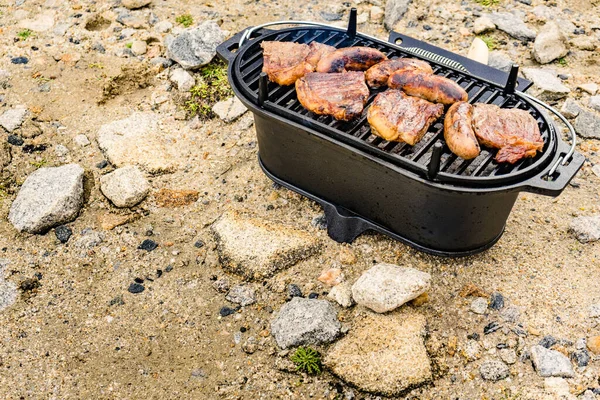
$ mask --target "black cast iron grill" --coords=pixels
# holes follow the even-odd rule
[[[388,161],[426,177],[435,178],[436,180],[465,186],[496,185],[520,179],[533,173],[547,164],[556,147],[555,136],[548,122],[537,108],[517,95],[490,82],[427,60],[431,64],[435,74],[451,79],[465,89],[469,95],[469,102],[494,104],[504,108],[518,108],[528,111],[537,121],[545,143],[543,151],[533,158],[523,159],[513,165],[496,163],[493,159],[497,151],[484,148],[479,156],[472,160],[463,160],[452,153],[443,141],[443,117],[432,125],[423,139],[414,146],[403,143],[386,141],[372,134],[366,116],[367,111],[375,96],[384,89],[371,91],[365,110],[361,118],[352,122],[338,121],[330,116],[320,116],[305,109],[297,99],[295,86],[281,86],[262,78],[263,56],[260,41],[266,40],[295,42],[308,44],[314,41],[337,47],[364,46],[376,48],[391,58],[415,56],[384,44],[358,37],[351,37],[344,32],[319,29],[293,28],[281,33],[277,32],[262,37],[243,50],[235,64],[233,75],[244,93],[266,109],[276,114],[318,130]],[[435,151],[436,143],[442,144],[438,171],[431,171],[431,160],[438,157]],[[266,88],[266,98],[260,99],[261,79]]]

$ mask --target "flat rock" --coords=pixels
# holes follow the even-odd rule
[[[424,337],[426,333],[426,321],[423,315],[406,312],[398,312],[386,315],[379,315],[370,312],[354,320],[354,326],[346,336],[333,345],[324,360],[324,364],[336,375],[345,381],[365,391],[390,396],[397,395],[408,389],[431,381],[432,377],[431,363],[424,344]]]
[[[556,100],[565,97],[570,93],[570,89],[563,84],[557,76],[555,70],[532,68],[524,68],[523,71],[525,77],[533,82],[535,86],[536,94],[543,100]]]
[[[250,279],[260,279],[271,276],[278,271],[286,268],[316,253],[320,247],[319,241],[313,236],[303,231],[287,227],[287,226],[240,215],[233,212],[225,212],[212,226],[211,230],[217,242],[217,249],[221,265],[226,269]]]
[[[352,288],[353,297],[356,303],[369,308],[377,312],[382,313],[390,311],[417,297],[429,289],[431,276],[427,273],[411,268],[397,266],[392,264],[380,263],[365,271],[361,276],[354,284]]]
[[[587,216],[579,217],[573,219],[570,224],[569,230],[577,240],[578,240],[582,243],[594,242],[600,239],[600,215],[595,215],[591,216]]]
[[[589,138],[596,139],[600,138],[600,114],[593,111],[589,111],[585,109],[581,109],[573,125],[577,134],[584,138]]]
[[[70,222],[76,218],[83,203],[83,178],[84,170],[78,164],[70,164],[59,167],[41,168],[35,171],[27,177],[11,207],[8,218],[18,231],[32,233],[41,233],[55,226]]]
[[[493,381],[498,381],[507,378],[509,375],[509,368],[504,362],[497,360],[486,360],[481,363],[479,371],[481,376],[484,380]]]
[[[497,27],[489,17],[483,16],[478,18],[473,22],[473,32],[476,34],[480,34],[489,31],[493,30]]]
[[[581,110],[581,106],[573,99],[571,98],[567,98],[563,104],[560,111],[565,117],[569,118],[573,118],[577,117],[577,116]]]
[[[408,10],[408,8],[412,0],[388,0],[386,3],[384,19],[384,25],[386,29],[390,30],[394,29],[396,24],[404,15]]]
[[[109,162],[118,167],[132,164],[136,164],[150,173],[163,173],[172,172],[178,168],[180,156],[176,151],[160,129],[158,117],[152,113],[134,113],[130,117],[102,125],[97,134],[98,145],[105,154]]]
[[[236,285],[230,289],[226,297],[227,300],[234,303],[239,304],[242,306],[247,306],[252,304],[256,302],[256,297],[254,289],[248,285]]]
[[[509,72],[511,68],[514,63],[514,61],[504,53],[500,51],[491,51],[488,56],[488,66],[499,69],[506,72]]]
[[[136,9],[144,7],[150,4],[152,0],[121,0],[121,4],[125,7],[129,9]]]
[[[167,42],[167,57],[178,63],[185,69],[195,69],[207,64],[213,59],[216,54],[216,47],[225,40],[227,33],[221,29],[215,21],[204,21],[198,27],[187,29],[171,40]]]
[[[337,302],[341,306],[346,308],[351,307],[354,303],[352,296],[352,290],[351,285],[347,282],[343,282],[333,287],[329,290],[327,297]]]
[[[567,40],[555,22],[547,22],[535,39],[532,53],[534,57],[539,63],[544,64],[550,63],[554,60],[564,56],[568,53]]]
[[[134,206],[141,202],[146,197],[149,192],[150,188],[148,181],[140,169],[134,166],[128,166],[117,169],[109,174],[103,175],[100,179],[100,188],[103,194],[117,207],[121,208]]]
[[[15,303],[18,294],[16,285],[14,283],[5,280],[5,271],[8,266],[9,261],[4,259],[0,259],[0,312]]]
[[[236,96],[219,102],[214,105],[212,109],[215,114],[221,119],[226,122],[232,122],[243,115],[247,110],[247,109],[243,104]]]
[[[190,90],[195,84],[195,79],[190,73],[185,70],[180,68],[175,68],[177,69],[172,70],[169,76],[170,81],[177,85],[178,90],[182,92],[186,92]]]
[[[53,13],[47,13],[39,15],[35,18],[31,19],[24,19],[19,22],[19,27],[22,28],[37,32],[43,32],[48,30],[53,27],[55,22]]]
[[[17,108],[10,109],[4,112],[0,117],[0,124],[4,129],[10,133],[21,126],[24,121],[27,114],[27,109],[23,107],[15,107]]]
[[[600,111],[600,95],[596,95],[598,96],[593,96],[589,98],[588,105],[591,108],[597,111]]]
[[[572,39],[571,39],[570,43],[572,46],[577,48],[581,50],[590,51],[595,51],[597,46],[598,41],[591,36],[578,36]]]
[[[570,378],[574,377],[574,372],[570,360],[564,355],[558,351],[547,349],[545,347],[538,345],[531,346],[531,358],[534,366],[539,375],[543,377],[559,377]]]
[[[537,35],[535,31],[527,26],[523,21],[521,17],[509,12],[495,12],[486,16],[497,26],[498,29],[503,31],[515,38],[521,40],[526,41],[535,39]]]
[[[271,331],[278,345],[283,349],[303,345],[312,344],[314,345],[332,342],[339,335],[341,328],[341,324],[337,318],[337,312],[331,303],[326,300],[307,299],[299,297],[293,297],[292,300],[282,306],[278,314],[271,322]]]
[[[594,95],[598,92],[598,85],[594,83],[587,83],[585,84],[581,84],[577,86],[577,88],[593,96]]]

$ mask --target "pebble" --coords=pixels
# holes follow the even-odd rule
[[[133,294],[135,294],[143,292],[145,289],[144,285],[143,285],[139,283],[131,283],[128,288],[128,291]]]
[[[165,33],[169,32],[173,28],[173,24],[171,22],[167,21],[161,21],[154,26],[154,30],[159,33]]]
[[[411,0],[387,0],[386,3],[384,15],[384,24],[385,28],[389,30],[393,30],[396,24],[404,15],[408,10]]]
[[[527,26],[519,16],[509,12],[493,12],[487,16],[497,27],[498,29],[507,33],[511,36],[520,40],[526,41],[535,39],[537,35],[535,31]]]
[[[150,4],[152,0],[121,0],[121,4],[125,7],[131,10],[141,8],[146,6]]]
[[[137,56],[144,55],[147,51],[147,44],[145,41],[141,40],[134,40],[132,43],[131,48],[130,48],[133,54]]]
[[[234,303],[239,304],[242,306],[247,306],[256,303],[256,297],[254,289],[247,285],[236,285],[230,289],[226,297],[227,300]]]
[[[504,349],[500,349],[499,351],[499,355],[502,361],[507,364],[511,365],[516,363],[517,359],[517,355],[514,349],[506,348]]]
[[[219,314],[221,317],[225,317],[233,314],[237,312],[237,309],[232,308],[225,306],[224,306],[220,309]]]
[[[534,366],[538,374],[543,377],[559,377],[570,378],[574,377],[574,372],[570,361],[565,355],[557,351],[546,349],[545,347],[538,345],[531,346],[531,357]]]
[[[214,289],[221,293],[226,293],[228,292],[230,288],[230,284],[228,279],[227,278],[223,278],[215,281],[214,281],[212,285]]]
[[[573,99],[571,98],[567,98],[563,104],[560,111],[565,117],[569,118],[573,118],[577,117],[577,116],[581,110],[581,106]]]
[[[372,6],[370,10],[370,17],[371,21],[376,23],[380,23],[384,17],[385,14],[383,9],[381,7],[377,6]]]
[[[577,86],[577,88],[593,96],[594,95],[598,92],[598,85],[594,83],[587,83],[585,84],[581,84]]]
[[[18,107],[5,111],[0,117],[0,124],[4,129],[10,133],[21,126],[24,121],[26,116],[28,112],[26,108],[22,107]]]
[[[185,30],[177,36],[167,42],[167,57],[178,63],[185,69],[195,69],[207,64],[216,56],[216,47],[222,43],[227,37],[227,33],[221,29],[215,21],[208,20],[203,22],[196,27]]]
[[[82,134],[75,136],[73,140],[78,146],[83,147],[90,145],[90,142],[86,135]]]
[[[588,349],[593,353],[597,355],[600,355],[600,336],[592,336],[594,337],[589,337],[586,342],[587,344]]]
[[[123,208],[132,207],[140,203],[148,195],[150,188],[148,181],[138,167],[132,166],[127,166],[115,170],[109,174],[103,175],[100,179],[100,190],[116,207]]]
[[[109,164],[106,160],[103,160],[96,164],[96,166],[98,169],[102,169],[106,168]]]
[[[509,375],[509,368],[506,364],[501,361],[497,360],[487,360],[482,362],[479,369],[481,376],[484,380],[493,381],[498,381],[507,378]]]
[[[482,350],[481,346],[477,340],[468,340],[465,346],[462,354],[467,360],[468,361],[474,361],[480,359],[482,355]]]
[[[293,298],[282,306],[276,318],[271,321],[271,332],[280,348],[284,349],[290,347],[294,347],[309,344],[319,344],[328,343],[334,340],[340,333],[341,325],[337,318],[337,314],[335,309],[330,302],[323,300],[306,299],[298,297]]]
[[[539,345],[549,349],[557,343],[557,341],[553,336],[547,335],[539,341]]]
[[[72,234],[72,229],[69,227],[65,225],[60,225],[55,228],[55,235],[58,240],[62,243],[67,243]]]
[[[494,322],[491,322],[484,327],[483,333],[486,335],[493,333],[500,329],[502,327],[497,322],[493,321]]]
[[[195,79],[190,73],[185,70],[180,68],[176,68],[171,71],[169,78],[172,82],[176,84],[179,91],[182,92],[186,92],[190,90],[195,84]]]
[[[317,279],[321,282],[329,286],[335,286],[341,283],[344,279],[344,275],[341,269],[337,268],[332,268],[322,272],[320,276]]]
[[[24,142],[24,141],[21,137],[14,135],[9,135],[7,139],[8,143],[15,146],[22,146]]]
[[[222,120],[229,123],[234,121],[243,115],[247,110],[243,103],[235,96],[226,100],[218,102],[212,107],[213,112]]]
[[[555,22],[547,22],[535,39],[532,53],[534,57],[539,63],[544,64],[550,63],[556,59],[563,57],[568,53],[567,42],[566,38],[558,27]]]
[[[567,87],[558,79],[554,70],[533,68],[524,68],[523,71],[525,77],[533,82],[538,92],[538,95],[544,100],[556,100],[565,97],[570,93],[570,89]]]
[[[20,56],[18,57],[11,58],[11,63],[14,64],[27,64],[29,61],[28,57]]]
[[[355,264],[357,261],[357,257],[355,253],[351,248],[347,247],[341,247],[339,255],[339,259],[342,264],[351,265]]]
[[[351,285],[347,282],[343,282],[333,287],[332,287],[327,296],[328,298],[333,300],[337,302],[341,306],[346,308],[351,307],[354,303],[352,296],[352,290]]]
[[[504,306],[504,298],[502,294],[497,292],[496,292],[492,294],[490,299],[489,308],[495,310],[499,310],[503,308]]]
[[[288,299],[291,299],[295,297],[303,297],[303,293],[302,292],[298,285],[294,284],[289,284],[287,290],[288,288]]]
[[[138,249],[143,250],[145,250],[149,252],[155,250],[158,246],[158,244],[152,240],[150,239],[145,239],[138,247]]]
[[[584,349],[577,350],[573,352],[572,352],[570,357],[573,362],[579,367],[586,367],[589,363],[591,357],[590,356],[589,352],[584,348]]]
[[[470,306],[471,311],[475,313],[476,314],[485,314],[488,308],[488,301],[486,298],[478,297],[477,298],[473,300]]]
[[[356,303],[362,305],[380,313],[387,312],[395,309],[425,292],[430,288],[430,282],[431,276],[427,273],[411,268],[398,266],[391,264],[381,263],[374,266],[362,274],[352,287],[352,291],[353,297]]]
[[[476,19],[473,24],[473,30],[475,34],[480,34],[485,32],[493,30],[497,27],[494,23],[490,18],[484,16]]]
[[[69,164],[60,167],[40,168],[29,175],[21,187],[17,197],[12,204],[8,218],[18,231],[32,233],[41,233],[55,226],[69,222],[76,218],[83,203],[83,178],[84,170],[78,164]]]
[[[600,239],[600,215],[594,215],[592,216],[588,216],[578,217],[573,219],[570,224],[569,229],[573,236],[582,243],[594,242]]]
[[[593,96],[589,98],[589,102],[588,103],[589,107],[597,111],[600,111],[600,95],[596,95],[598,96]]]
[[[584,138],[589,138],[596,139],[600,138],[600,114],[593,111],[589,111],[582,108],[577,116],[573,125],[578,135]]]

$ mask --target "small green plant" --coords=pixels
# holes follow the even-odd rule
[[[202,120],[213,118],[212,106],[217,102],[233,96],[233,92],[227,81],[227,70],[225,65],[221,62],[212,62],[200,69],[196,79],[196,85],[190,89],[190,95],[188,100],[184,103],[183,107],[190,117],[198,115]]]
[[[557,63],[561,66],[565,67],[568,66],[568,62],[565,57],[562,57],[557,59]]]
[[[494,6],[498,5],[500,0],[475,0],[477,3],[483,6],[488,7]]]
[[[126,48],[127,48],[131,49],[132,45],[132,42],[127,43],[125,44]]]
[[[300,371],[306,372],[310,374],[317,374],[321,373],[321,357],[320,353],[315,350],[311,348],[299,347],[290,358],[292,362],[296,365],[296,369]]]
[[[46,166],[48,163],[48,161],[44,159],[39,160],[41,161],[34,161],[30,162],[31,165],[37,168],[40,168]]]
[[[189,14],[185,14],[181,15],[176,18],[176,22],[181,25],[182,25],[187,28],[193,24],[193,17]]]
[[[26,40],[33,35],[33,31],[32,31],[29,29],[23,29],[17,33],[17,37],[21,40]]]
[[[494,50],[498,48],[498,44],[494,38],[490,36],[483,35],[478,37],[485,43],[489,50]]]

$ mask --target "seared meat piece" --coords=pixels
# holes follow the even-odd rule
[[[473,115],[473,126],[475,134],[481,145],[499,149],[494,160],[498,162],[507,162],[513,164],[522,158],[534,157],[538,151],[542,151],[544,143],[540,133],[538,125],[534,118],[526,111],[518,109],[502,109],[496,105],[486,104],[475,104]]]
[[[399,141],[414,145],[422,139],[430,125],[443,114],[444,108],[442,104],[434,104],[420,98],[409,96],[398,90],[388,90],[377,95],[368,111],[367,117],[372,129],[372,133],[389,141]]]
[[[338,49],[322,57],[317,66],[316,71],[325,73],[349,71],[363,71],[378,63],[387,59],[387,57],[381,52],[373,48],[356,46],[358,47],[351,47]]]
[[[377,88],[386,86],[390,75],[397,70],[405,69],[416,69],[430,74],[434,73],[431,67],[427,62],[411,58],[397,58],[399,59],[386,60],[375,65],[368,69],[365,76],[367,83],[371,88]]]
[[[478,156],[480,152],[480,148],[472,126],[473,110],[473,106],[466,102],[457,102],[450,107],[446,114],[444,121],[444,137],[448,146],[453,153],[466,160],[472,159]]]
[[[388,81],[388,87],[396,89],[401,89],[408,95],[422,98],[432,102],[449,105],[459,101],[468,101],[468,94],[462,87],[453,81],[443,77],[417,70],[403,69],[392,73]]]
[[[321,56],[335,50],[333,47],[318,43],[312,43],[309,45],[290,42],[265,41],[260,44],[263,49],[263,67],[262,71],[266,73],[271,81],[283,85],[291,85],[299,78],[310,72],[314,71]]]
[[[348,121],[358,117],[361,115],[369,94],[369,90],[365,83],[363,72],[323,73],[314,72],[306,75],[296,81],[296,90],[298,99],[305,108],[317,114],[332,115],[335,119]]]

